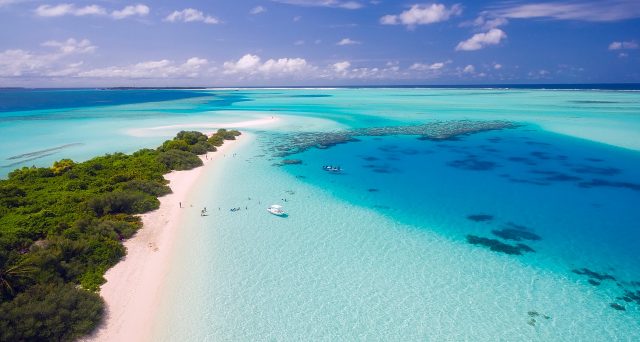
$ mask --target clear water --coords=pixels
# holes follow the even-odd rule
[[[241,121],[274,115],[282,118],[276,130],[246,129],[251,137],[238,148],[236,157],[227,156],[220,161],[222,171],[205,175],[192,196],[193,213],[186,215],[166,282],[162,284],[163,302],[156,316],[153,340],[640,340],[640,305],[619,298],[627,291],[640,291],[640,254],[637,247],[640,236],[640,98],[639,92],[464,89],[279,89],[275,90],[205,91],[207,96],[110,106],[4,112],[1,116],[40,116],[39,120],[0,120],[1,158],[73,143],[80,143],[27,163],[42,165],[70,154],[81,160],[97,153],[153,146],[176,130],[150,128],[183,124],[196,129],[204,123]],[[520,128],[475,134],[452,141],[432,142],[409,137],[369,137],[327,149],[313,149],[290,157],[303,160],[303,165],[273,166],[280,160],[269,153],[280,133],[333,130],[360,127],[418,123],[452,119],[508,119],[524,124]],[[536,251],[511,256],[467,243],[468,234],[515,244],[492,233],[515,225],[539,236],[540,240],[522,242]],[[282,203],[290,214],[286,219],[270,215],[263,209],[273,203]],[[595,279],[571,271],[586,269],[616,278],[589,283]],[[339,174],[326,173],[321,165],[340,165],[344,171]],[[467,216],[481,214],[493,216],[491,221],[477,222]],[[198,208],[207,206],[213,215],[200,218]],[[611,302],[625,306],[625,312],[610,307]]]

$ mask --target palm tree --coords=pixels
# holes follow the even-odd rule
[[[8,262],[4,263],[0,269],[0,294],[0,298],[4,296],[1,295],[7,294],[11,296],[15,295],[15,288],[22,279],[33,279],[33,275],[37,269],[36,267],[32,266],[30,260],[27,258],[22,258],[17,262],[11,264]]]

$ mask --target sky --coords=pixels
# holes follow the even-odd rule
[[[418,0],[156,0],[152,1],[88,0],[37,1],[31,0],[0,0],[0,87],[187,86],[294,86],[563,83],[617,83],[640,82],[640,0],[528,1],[493,1],[489,0],[422,2]]]

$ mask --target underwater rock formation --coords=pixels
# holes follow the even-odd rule
[[[473,235],[466,235],[467,242],[474,245],[478,245],[486,247],[493,251],[513,255],[521,255],[525,252],[535,252],[532,248],[526,245],[522,244],[512,245],[504,243],[496,239],[491,239]]]
[[[534,233],[525,230],[519,229],[506,228],[499,230],[492,230],[493,234],[505,240],[520,241],[525,240],[529,240],[534,241],[541,240],[541,237]]]
[[[340,144],[360,141],[355,137],[370,137],[400,135],[416,135],[422,140],[431,140],[435,141],[448,140],[464,135],[488,131],[505,129],[518,127],[518,124],[507,121],[483,121],[459,120],[457,121],[438,121],[419,125],[403,126],[374,127],[332,132],[306,132],[280,135],[274,140],[278,142],[274,152],[276,156],[283,157],[305,151],[311,148],[325,149]]]
[[[285,159],[281,161],[281,165],[299,165],[303,163],[303,161],[299,159]]]
[[[491,215],[485,214],[475,214],[471,215],[468,215],[467,218],[468,219],[475,222],[486,222],[491,221],[495,218]]]
[[[594,279],[600,281],[607,280],[611,280],[615,281],[617,279],[613,276],[608,274],[601,274],[599,273],[586,268],[583,268],[579,269],[573,269],[572,272],[579,275],[584,275],[590,278],[590,279]]]
[[[611,307],[614,309],[621,311],[626,311],[626,308],[623,306],[619,304],[615,303],[611,303],[610,306]]]

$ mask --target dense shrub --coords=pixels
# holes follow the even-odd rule
[[[121,190],[104,194],[93,198],[88,201],[88,205],[98,217],[110,214],[116,214],[120,213],[135,214],[153,210],[159,208],[159,201],[154,197],[141,192],[121,191]]]
[[[239,131],[235,130],[233,130],[219,129],[216,134],[217,135],[221,136],[224,140],[235,140],[237,135],[238,136],[242,134]]]
[[[175,170],[186,170],[194,168],[203,165],[202,160],[196,155],[192,153],[184,151],[178,150],[169,150],[158,155],[158,161],[170,169]]]
[[[71,341],[92,331],[99,323],[104,310],[104,304],[99,295],[83,290],[77,289],[71,284],[52,284],[50,285],[37,285],[20,294],[11,301],[0,304],[0,341]]]
[[[135,191],[139,191],[151,195],[159,197],[163,196],[167,194],[171,193],[171,189],[166,185],[153,181],[145,180],[132,180],[122,185],[122,190]]]
[[[108,154],[80,163],[63,159],[46,168],[26,167],[12,171],[7,180],[0,180],[0,341],[49,341],[72,340],[88,332],[99,322],[104,310],[103,302],[97,295],[88,291],[97,291],[104,282],[104,272],[124,257],[126,251],[121,241],[132,236],[141,226],[140,218],[134,215],[159,208],[158,198],[171,192],[163,175],[171,170],[186,170],[202,165],[202,160],[196,155],[216,150],[213,142],[222,142],[229,131],[208,138],[203,133],[183,131],[156,149],[142,149],[130,155],[120,153]]]
[[[215,134],[210,137],[209,137],[208,141],[211,145],[216,146],[222,146],[224,142],[224,138],[222,136]]]

